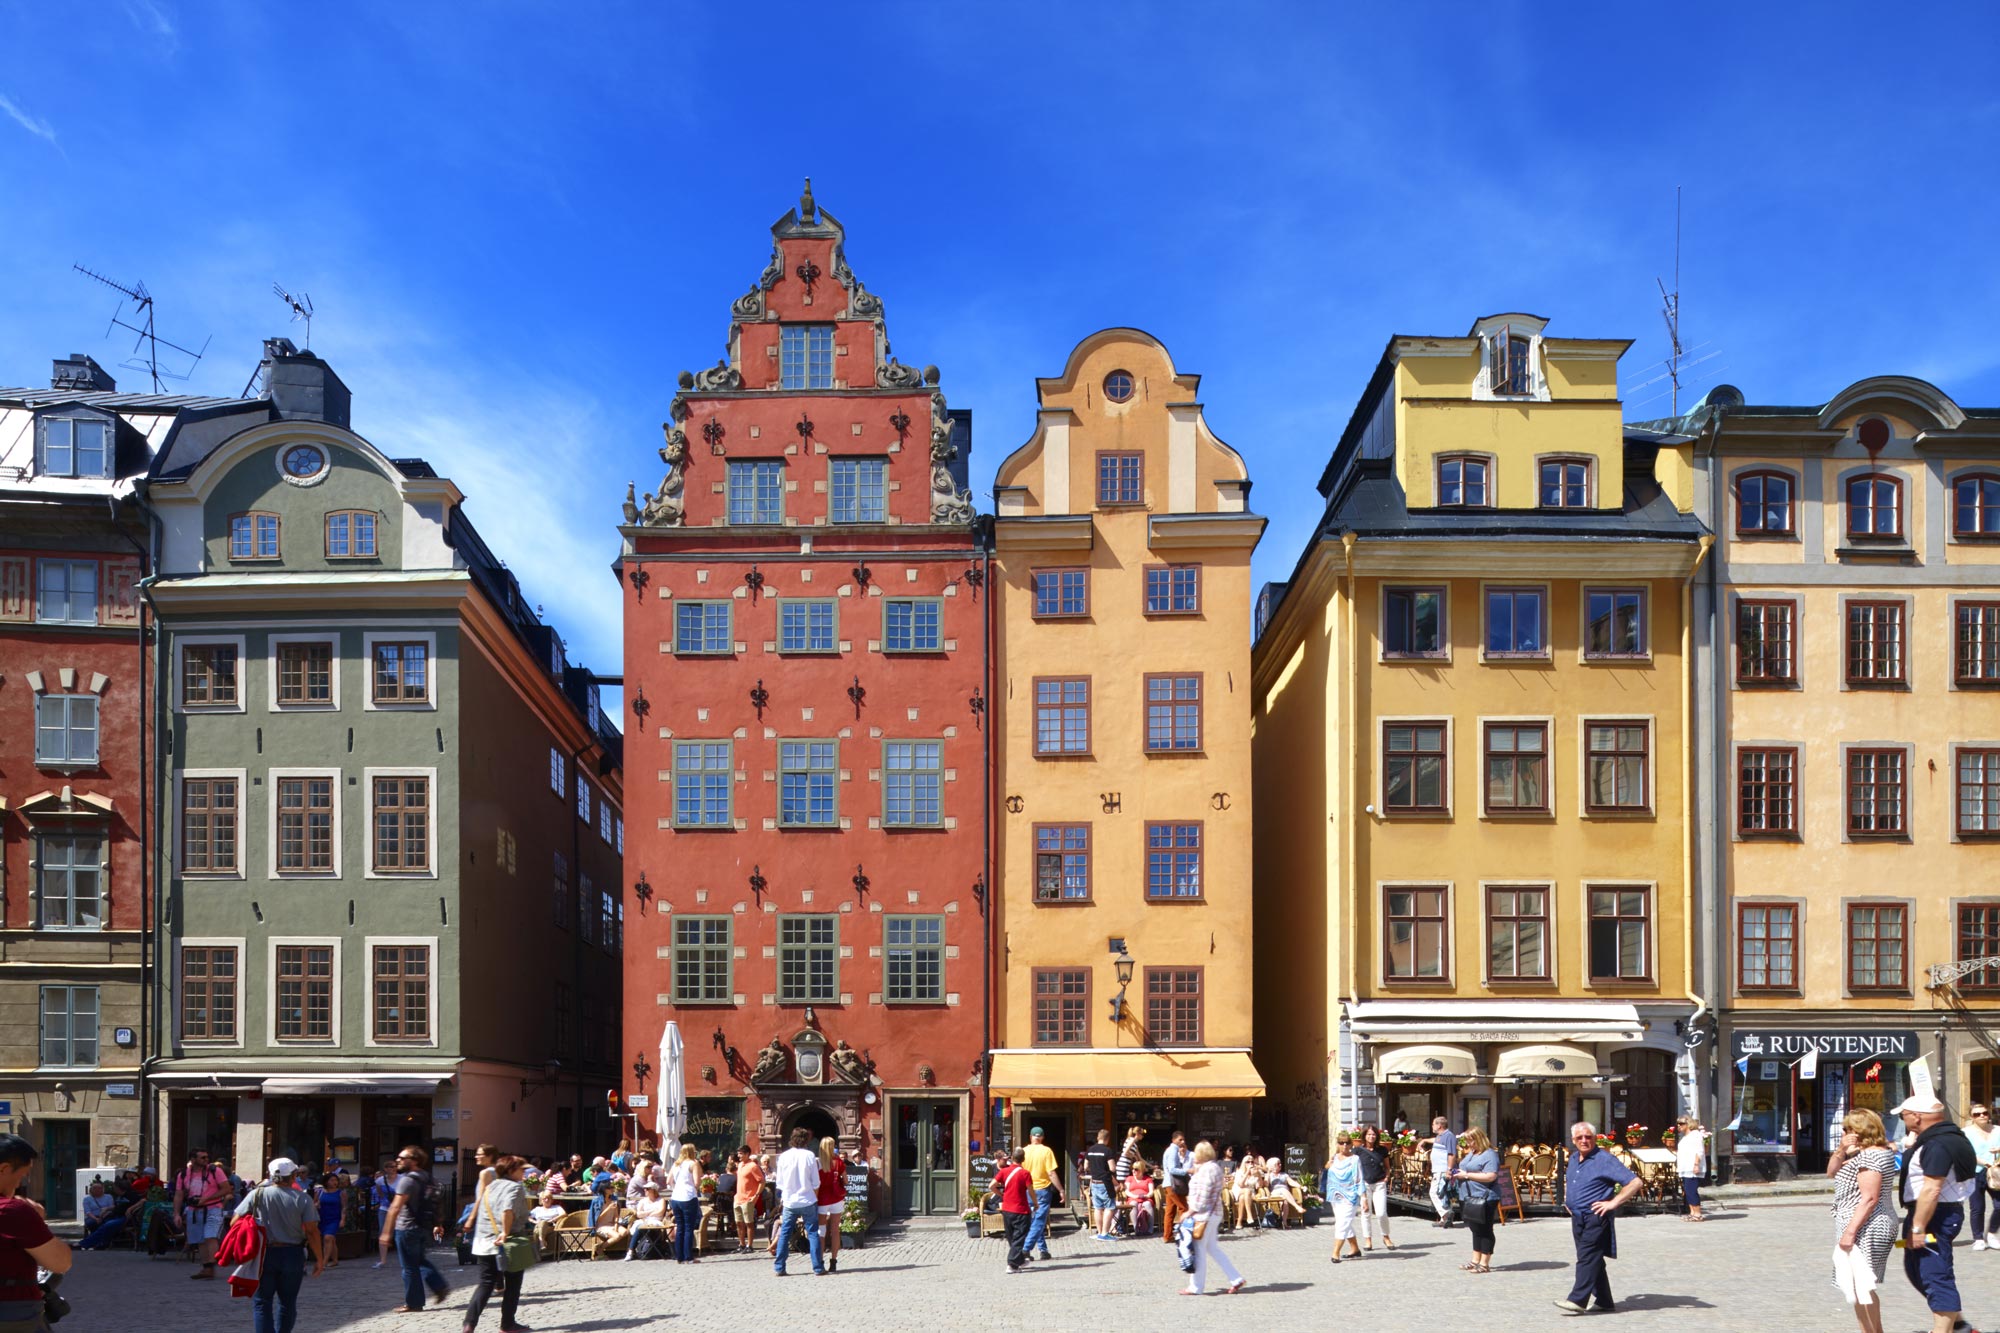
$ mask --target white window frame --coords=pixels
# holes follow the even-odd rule
[[[267,941],[266,1015],[267,1021],[266,1046],[276,1049],[321,1049],[338,1048],[341,1044],[344,989],[344,964],[342,940],[334,936],[312,936],[284,937],[272,936]],[[277,996],[279,977],[276,955],[280,947],[330,947],[332,951],[330,1010],[331,1037],[326,1039],[280,1040],[277,1034],[278,1009]]]
[[[576,805],[577,817],[588,824],[591,816],[591,802],[592,792],[588,779],[579,771],[575,776],[576,788]]]
[[[842,526],[887,523],[889,514],[890,480],[889,459],[868,454],[830,458],[828,466],[828,523]],[[865,509],[868,501],[876,498],[864,488],[862,481],[868,470],[868,463],[880,468],[880,485],[879,500],[882,516],[878,518],[859,517],[840,517],[837,507],[840,495],[838,476],[844,465],[854,468],[854,503],[857,516]]]
[[[31,883],[31,929],[38,934],[96,934],[108,930],[111,830],[106,823],[87,821],[82,828],[37,828],[31,833],[29,844]],[[99,858],[97,864],[97,923],[93,925],[45,923],[43,916],[46,900],[42,886],[42,876],[46,869],[44,848],[49,838],[67,840],[88,839],[97,842]]]
[[[172,665],[172,712],[180,714],[239,713],[247,712],[247,697],[250,678],[252,673],[247,654],[246,635],[175,635],[172,640],[174,647]],[[184,705],[184,648],[206,646],[234,646],[237,651],[237,702],[232,705],[201,704],[190,707]]]
[[[364,631],[362,661],[365,678],[361,696],[364,711],[401,712],[437,711],[437,679],[438,657],[435,631],[411,632],[383,631]],[[423,700],[379,703],[374,700],[374,649],[377,643],[411,643],[422,642],[427,650],[426,695]]]
[[[80,559],[49,557],[37,557],[34,561],[34,619],[37,624],[92,626],[101,624],[102,598],[104,580],[101,562],[95,559]],[[43,571],[54,566],[63,566],[67,572],[64,595],[64,615],[58,619],[43,614],[46,600],[44,593]],[[91,597],[92,609],[90,619],[76,619],[69,613],[74,597],[72,578],[80,567],[91,570],[92,588]]]
[[[434,767],[408,766],[364,767],[362,777],[367,823],[364,878],[376,880],[410,880],[437,879],[442,858],[438,840],[438,770]],[[422,777],[428,780],[429,788],[427,815],[428,869],[419,871],[379,871],[374,864],[374,813],[373,796],[374,780],[378,778]],[[335,835],[339,834],[339,802],[336,797]],[[336,851],[336,866],[339,859]]]
[[[175,872],[179,877],[200,880],[242,880],[246,878],[250,851],[248,843],[251,824],[249,770],[240,768],[190,768],[174,770],[172,790],[172,841]],[[237,826],[237,868],[233,873],[202,870],[190,872],[185,863],[184,782],[188,779],[235,779],[238,785]]]
[[[220,1049],[242,1049],[244,1045],[244,1001],[249,957],[246,937],[188,937],[177,940],[174,958],[174,1007],[171,1025],[175,1047],[201,1051]],[[190,1041],[182,1036],[184,1008],[183,952],[187,947],[208,948],[232,948],[236,950],[237,968],[234,1008],[235,1040],[195,1039]]]
[[[45,413],[36,421],[36,442],[35,469],[37,476],[81,480],[108,480],[117,477],[117,419],[113,415],[91,410],[80,411],[70,408]],[[84,473],[78,469],[74,425],[70,426],[70,445],[71,467],[66,471],[55,471],[47,465],[48,428],[58,421],[68,423],[83,421],[100,425],[105,433],[103,448],[104,468],[97,473]]]
[[[267,847],[267,877],[276,881],[340,879],[343,872],[343,771],[338,768],[270,768],[264,774]],[[332,867],[326,871],[281,872],[277,864],[279,849],[279,807],[278,782],[290,778],[322,778],[330,780],[332,793],[332,818],[331,835]]]
[[[36,1070],[95,1070],[103,1067],[104,989],[101,985],[64,983],[40,983],[36,989],[37,1011]],[[89,1063],[68,1062],[56,1064],[45,1063],[46,991],[63,990],[71,993],[69,1008],[70,1034],[66,1039],[73,1057],[76,1042],[74,992],[85,989],[93,991],[96,999],[96,1031],[93,1039],[96,1047],[96,1059]]]
[[[550,776],[552,793],[561,798],[567,798],[567,763],[565,753],[558,747],[550,746]]]
[[[88,690],[41,691],[34,695],[33,766],[39,771],[73,773],[101,769],[104,749],[102,697]],[[41,751],[41,711],[44,704],[59,701],[64,702],[62,731],[65,751],[69,749],[71,738],[78,729],[73,724],[74,702],[88,700],[93,714],[94,753],[87,759],[73,758],[45,758]]]
[[[440,940],[435,936],[365,936],[363,940],[367,994],[364,1029],[364,1048],[385,1050],[438,1048],[441,1041],[439,1028],[441,964]],[[378,947],[428,947],[430,954],[430,984],[428,988],[428,1041],[380,1041],[374,1031],[373,952]]]
[[[274,714],[312,712],[339,712],[341,707],[341,673],[342,655],[340,630],[329,630],[293,633],[271,633],[266,636],[267,686],[267,711]],[[279,704],[279,650],[281,645],[325,643],[330,645],[329,671],[330,702],[324,704],[312,703]]]

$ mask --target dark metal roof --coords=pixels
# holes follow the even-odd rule
[[[114,410],[140,411],[166,414],[189,408],[208,408],[243,404],[254,400],[193,395],[143,394],[118,391],[54,389],[41,387],[25,388],[0,388],[0,404],[17,405],[34,408],[74,403]]]
[[[439,475],[427,461],[416,458],[388,460],[407,478],[416,479],[436,479]]]

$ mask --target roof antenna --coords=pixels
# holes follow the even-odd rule
[[[305,350],[310,351],[311,323],[314,313],[314,308],[309,294],[302,293],[295,297],[275,281],[272,286],[273,293],[293,310],[292,321],[297,322],[303,320],[306,326],[304,342]]]
[[[1672,416],[1679,417],[1678,398],[1682,387],[1680,375],[1681,361],[1685,351],[1680,332],[1681,186],[1676,186],[1675,285],[1671,292],[1657,279],[1663,299],[1663,315],[1669,335],[1670,353],[1665,363],[1668,377],[1672,385]]]
[[[150,374],[154,393],[160,393],[162,378],[185,381],[202,358],[209,342],[205,339],[202,351],[188,349],[156,335],[154,324],[154,301],[143,282],[128,286],[74,263],[74,270],[119,292],[123,297],[107,328],[107,337],[111,327],[122,327],[138,336],[133,349],[136,355],[142,346],[146,349],[145,359],[121,363],[127,368],[147,370]],[[158,352],[161,346],[191,358],[187,373],[177,374],[160,370]],[[134,304],[131,320],[124,318],[126,299]]]

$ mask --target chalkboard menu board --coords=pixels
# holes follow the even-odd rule
[[[1508,1210],[1512,1209],[1517,1220],[1525,1221],[1525,1213],[1520,1201],[1514,1170],[1508,1166],[1503,1166],[1497,1173],[1495,1184],[1499,1195],[1497,1212],[1499,1220],[1504,1224]]]
[[[867,1204],[869,1192],[869,1171],[865,1165],[849,1163],[846,1168],[846,1198],[860,1200],[865,1208]]]
[[[997,1157],[989,1155],[975,1155],[969,1159],[968,1187],[970,1191],[975,1191],[983,1195],[991,1190],[994,1177],[997,1173],[998,1161]]]
[[[1310,1144],[1286,1143],[1283,1149],[1283,1159],[1286,1172],[1302,1184],[1312,1175],[1309,1158]]]

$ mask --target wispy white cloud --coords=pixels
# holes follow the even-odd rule
[[[178,28],[170,14],[154,0],[125,0],[124,7],[128,17],[139,30],[154,37],[169,55],[180,47]]]
[[[47,121],[32,115],[4,94],[0,94],[0,110],[30,134],[43,139],[53,146],[59,146],[56,131]]]

